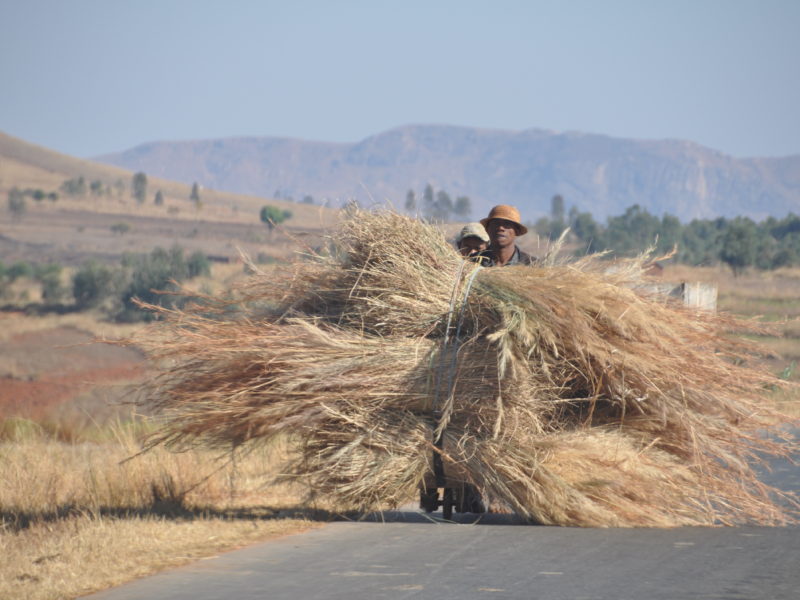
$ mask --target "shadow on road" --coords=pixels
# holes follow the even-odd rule
[[[374,523],[408,523],[502,525],[523,525],[531,523],[513,514],[490,514],[456,513],[451,521],[443,520],[440,512],[427,514],[414,509],[411,505],[394,510],[366,513],[338,513],[322,509],[306,507],[280,507],[258,506],[224,509],[205,507],[186,507],[177,502],[159,502],[147,507],[128,508],[120,507],[101,507],[88,510],[85,506],[63,505],[51,511],[0,511],[0,523],[5,530],[17,532],[29,528],[32,524],[52,522],[78,516],[90,515],[121,519],[154,517],[179,521],[192,521],[198,519],[254,520],[301,519],[318,522],[329,522],[344,521]]]
[[[439,512],[429,514],[408,507],[395,510],[370,513],[362,516],[358,520],[362,522],[389,523],[399,523],[462,524],[487,525],[537,525],[515,514],[497,513],[486,513],[482,514],[468,513],[454,513],[452,520],[444,520]]]

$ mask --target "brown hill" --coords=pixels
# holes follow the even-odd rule
[[[186,182],[197,181],[215,188],[262,195],[277,191],[300,199],[307,194],[336,203],[352,197],[363,203],[387,200],[402,208],[407,190],[414,189],[419,194],[428,182],[454,196],[467,195],[473,200],[474,216],[485,215],[489,206],[501,202],[519,205],[525,217],[532,220],[549,211],[552,195],[563,194],[567,204],[592,213],[598,218],[624,213],[625,208],[637,203],[659,216],[666,211],[683,219],[746,215],[759,219],[771,215],[781,217],[800,208],[800,157],[738,159],[694,143],[677,140],[637,140],[579,133],[538,130],[507,131],[433,125],[416,125],[392,129],[355,143],[339,144],[283,138],[251,137],[195,141],[147,143],[121,153],[98,158],[103,162]]]
[[[192,185],[149,175],[145,202],[139,203],[131,195],[133,171],[64,155],[26,142],[0,132],[0,194],[3,200],[0,216],[0,260],[7,262],[20,259],[53,260],[70,264],[92,257],[114,260],[127,251],[148,251],[154,247],[177,244],[190,250],[201,250],[212,256],[231,260],[237,258],[239,246],[253,255],[284,256],[298,247],[292,238],[306,231],[317,237],[336,220],[336,212],[328,209],[276,199],[200,188],[200,203],[190,200]],[[270,232],[260,220],[259,211],[266,204],[292,213],[279,232]],[[10,190],[15,187],[29,192],[25,200],[25,211],[21,214],[12,214],[5,200]],[[62,187],[67,180],[75,182],[83,177],[85,192],[70,195]],[[57,200],[35,199],[36,190],[45,195],[57,194]],[[157,190],[163,195],[163,204],[157,206],[154,201]]]

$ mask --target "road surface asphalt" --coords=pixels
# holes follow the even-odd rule
[[[508,515],[456,515],[457,523],[443,522],[410,508],[358,522],[333,522],[320,529],[286,537],[200,561],[90,596],[90,600],[271,600],[328,599],[332,600],[417,599],[665,600],[800,600],[800,527],[679,528],[675,529],[584,529],[527,525]],[[786,490],[800,490],[800,467],[780,460],[763,479]]]

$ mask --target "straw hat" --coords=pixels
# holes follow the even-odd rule
[[[455,239],[456,243],[460,243],[464,239],[470,237],[477,237],[482,241],[487,243],[491,240],[484,227],[481,223],[474,222],[465,225],[457,235]]]
[[[514,222],[519,227],[518,235],[522,235],[526,234],[528,230],[521,222],[521,217],[517,208],[509,205],[497,205],[492,208],[488,216],[480,221],[480,222],[485,228],[492,219],[502,219]]]

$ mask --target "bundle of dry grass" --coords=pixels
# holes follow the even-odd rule
[[[345,221],[326,256],[311,256],[271,275],[259,272],[225,298],[208,298],[179,312],[155,308],[164,318],[136,341],[163,370],[148,398],[166,419],[153,443],[179,448],[197,444],[228,449],[290,433],[300,444],[299,456],[283,471],[308,482],[316,494],[357,509],[373,509],[408,501],[431,468],[434,430],[444,436],[442,455],[449,478],[470,482],[511,510],[542,523],[589,526],[663,526],[785,522],[794,514],[783,495],[759,482],[752,465],[766,455],[789,455],[796,449],[788,439],[758,433],[774,425],[778,416],[764,397],[774,378],[745,365],[750,348],[726,334],[736,321],[663,303],[635,289],[641,261],[631,261],[609,274],[595,258],[560,265],[483,269],[460,258],[436,228],[390,212],[356,213]]]

